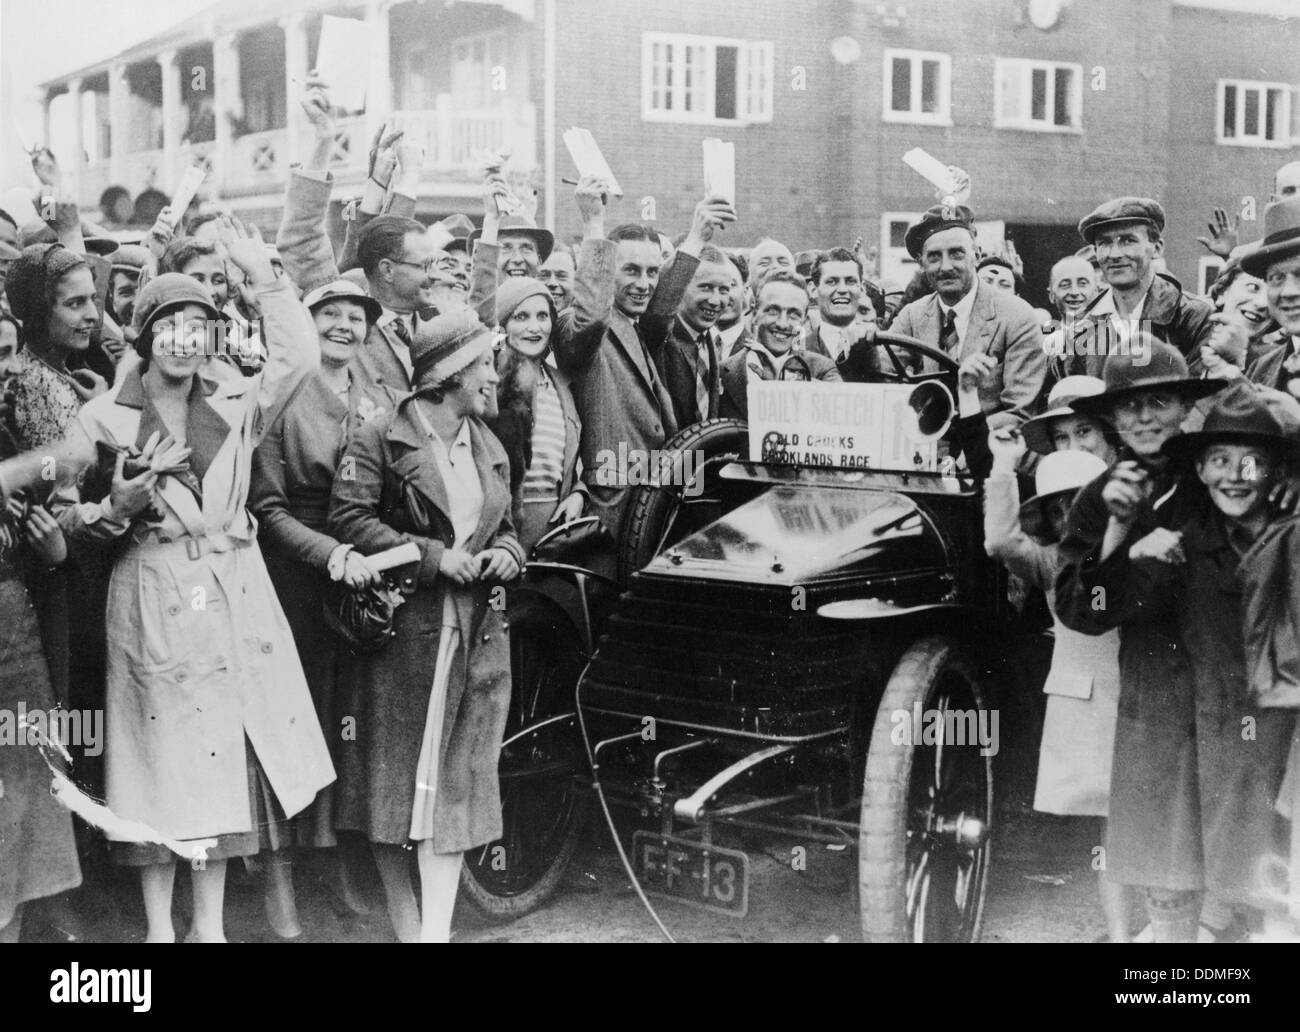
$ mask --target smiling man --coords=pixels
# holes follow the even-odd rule
[[[1005,411],[1022,420],[1035,413],[1043,389],[1047,365],[1039,321],[1027,303],[978,281],[972,210],[963,206],[935,206],[907,230],[904,240],[910,255],[917,260],[934,292],[901,308],[889,329],[946,352],[958,364],[974,353],[987,354],[997,363],[981,380],[978,390],[981,411],[986,415]]]
[[[1300,194],[1270,204],[1264,211],[1264,237],[1257,249],[1242,256],[1241,263],[1243,271],[1264,281],[1269,316],[1279,325],[1279,345],[1263,355],[1247,369],[1247,377],[1256,383],[1289,391],[1300,398]]]
[[[840,362],[845,357],[856,339],[852,334],[859,315],[858,307],[864,293],[862,264],[852,252],[844,248],[835,248],[817,255],[811,267],[811,276],[819,319],[816,326],[810,324],[805,330],[803,350],[816,352]]]
[[[545,285],[555,304],[557,312],[564,311],[572,305],[574,280],[576,269],[575,259],[571,250],[565,245],[557,243],[548,258],[542,265],[537,278]]]
[[[1098,286],[1097,273],[1090,261],[1076,254],[1061,259],[1052,267],[1049,279],[1049,295],[1053,305],[1063,322],[1072,323],[1084,310],[1096,294]]]
[[[1079,222],[1079,232],[1085,241],[1094,246],[1107,289],[1096,297],[1076,322],[1076,331],[1066,373],[1100,376],[1108,355],[1126,352],[1134,333],[1140,330],[1176,347],[1186,359],[1194,375],[1200,372],[1200,346],[1210,340],[1212,305],[1183,291],[1176,279],[1157,271],[1157,260],[1163,256],[1164,210],[1156,200],[1137,197],[1119,197],[1101,205]]]

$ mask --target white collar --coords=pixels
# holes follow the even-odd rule
[[[1107,315],[1119,318],[1118,310],[1115,301],[1113,288],[1108,287],[1099,297],[1097,301],[1090,310],[1089,314],[1096,315]],[[1130,319],[1138,318],[1144,307],[1150,287],[1141,295]]]
[[[968,322],[973,309],[976,293],[979,288],[977,283],[954,305],[949,305],[936,293],[936,297],[942,314],[950,310],[954,312],[958,323],[963,324]]]

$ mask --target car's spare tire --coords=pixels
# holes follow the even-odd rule
[[[620,584],[626,584],[633,573],[642,568],[667,547],[717,519],[725,513],[719,490],[718,470],[748,453],[748,431],[746,422],[733,419],[714,419],[691,425],[669,440],[661,450],[660,469],[673,474],[665,477],[656,476],[656,482],[635,487],[621,527],[617,577]]]

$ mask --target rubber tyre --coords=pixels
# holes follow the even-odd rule
[[[679,513],[685,485],[647,485],[635,486],[633,498],[627,509],[621,529],[618,559],[617,580],[626,585],[632,574],[644,567],[666,547],[685,536],[685,532],[700,528],[693,525],[674,535],[670,525]],[[703,453],[706,468],[715,470],[727,462],[743,458],[748,454],[748,428],[745,422],[732,419],[714,419],[692,425],[669,440],[660,451],[667,456],[696,450]]]
[[[502,776],[503,838],[466,852],[461,871],[460,892],[480,913],[493,922],[510,922],[542,906],[559,889],[582,836],[589,809],[589,798],[574,779],[569,785],[562,812],[545,837],[545,856],[512,857],[510,847],[522,840],[511,834],[548,805],[544,796],[541,804],[522,779],[511,785],[510,765],[540,758],[523,750],[537,745],[560,764],[572,761],[575,775],[585,764],[580,740],[574,724],[559,723],[539,732],[539,738],[524,738],[502,753],[500,768]],[[560,607],[536,598],[510,614],[513,695],[505,739],[549,716],[574,711],[576,685],[584,662],[578,633]],[[506,865],[521,861],[527,873],[522,884],[509,884],[494,874],[492,866],[498,848],[506,848]],[[551,775],[549,781],[562,782],[561,775]]]
[[[859,905],[864,942],[915,942],[913,921],[908,914],[909,823],[915,821],[916,797],[912,776],[925,770],[916,766],[916,759],[927,755],[921,746],[906,747],[894,744],[897,711],[904,711],[910,720],[918,701],[923,713],[935,707],[941,687],[954,681],[963,682],[969,693],[957,706],[973,706],[978,712],[986,709],[986,696],[969,663],[951,639],[937,636],[921,639],[910,646],[894,668],[878,706],[865,767],[859,838]],[[977,942],[982,922],[991,854],[991,836],[987,833],[979,849],[974,885],[973,911],[963,921],[955,941]],[[992,756],[980,757],[978,747],[960,747],[974,752],[972,758],[948,745],[969,769],[983,770],[983,789],[976,783],[968,794],[991,830],[993,809]]]

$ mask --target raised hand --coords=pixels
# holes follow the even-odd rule
[[[994,466],[1003,471],[1014,470],[1026,452],[1027,448],[1024,438],[1019,429],[1014,426],[991,430],[988,436],[988,447],[994,459]]]
[[[729,202],[717,197],[708,197],[700,201],[695,208],[689,236],[703,243],[711,242],[715,231],[723,229],[737,220],[737,216],[733,207]]]
[[[332,105],[329,100],[327,84],[314,75],[306,82],[301,104],[309,120],[313,126],[318,139],[332,139],[336,129]]]
[[[1238,246],[1240,215],[1235,215],[1230,223],[1225,209],[1217,207],[1213,210],[1212,221],[1208,223],[1209,236],[1198,237],[1197,241],[1213,254],[1227,260],[1232,251]]]
[[[243,272],[250,286],[254,287],[273,283],[276,277],[274,269],[266,252],[265,245],[257,226],[246,228],[241,221],[233,216],[223,216],[218,222],[218,234],[230,260]]]

